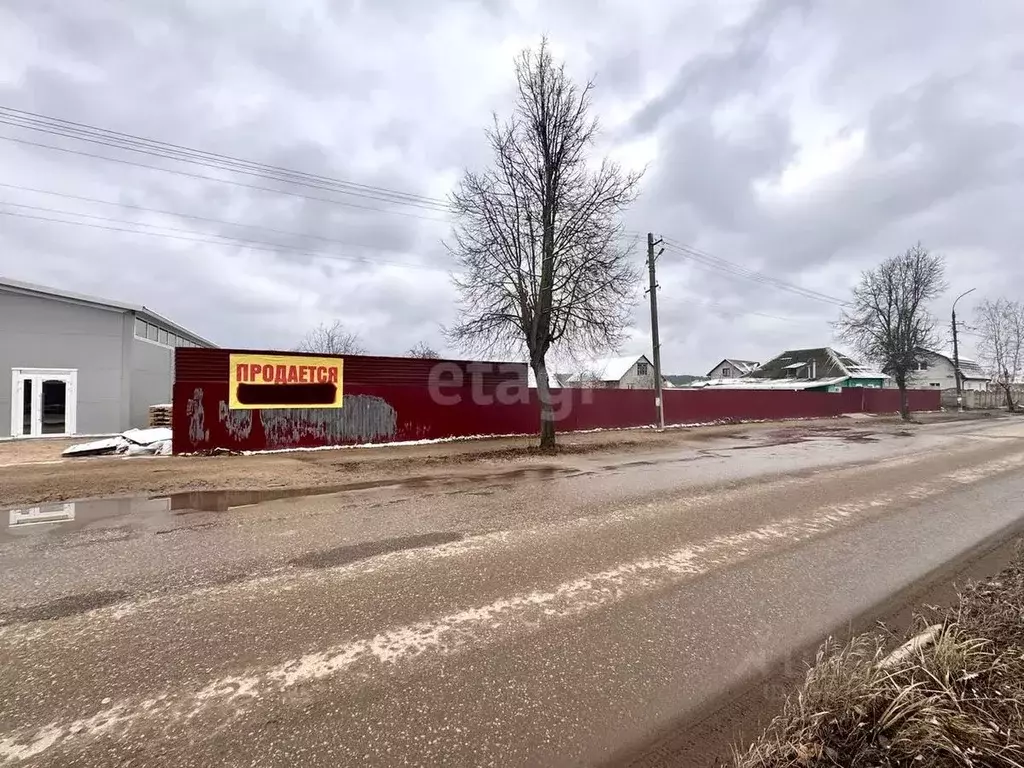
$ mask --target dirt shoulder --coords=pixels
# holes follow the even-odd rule
[[[165,494],[191,490],[239,489],[311,488],[414,474],[485,471],[514,462],[544,464],[571,462],[574,456],[603,453],[626,454],[684,449],[732,439],[763,441],[767,444],[798,441],[813,435],[830,432],[865,434],[902,428],[894,418],[878,417],[867,420],[846,418],[667,429],[661,433],[650,428],[560,435],[558,456],[542,455],[536,451],[534,436],[458,441],[434,444],[245,455],[122,458],[118,457],[60,458],[60,453],[71,441],[9,441],[0,444],[0,506],[136,494]]]
[[[1006,644],[1024,645],[1022,606],[1024,602],[1024,522],[993,536],[845,625],[834,629],[827,644],[830,655],[821,656],[821,641],[808,644],[754,679],[732,689],[697,712],[667,727],[647,744],[628,750],[607,763],[603,768],[687,768],[691,766],[780,768],[784,766],[891,765],[885,762],[846,763],[833,761],[807,739],[807,753],[775,753],[772,749],[802,729],[800,709],[786,708],[799,692],[806,694],[807,673],[818,661],[840,658],[851,646],[861,649],[868,638],[887,654],[928,625],[960,622],[966,630],[976,633],[983,625],[986,639],[1004,638]],[[935,765],[948,763],[925,762],[921,765]]]
[[[992,579],[968,586],[948,611],[924,606],[912,634],[864,633],[845,644],[825,643],[803,683],[787,701],[782,713],[734,764],[738,768],[788,768],[800,765],[832,765],[843,768],[892,767],[916,764],[954,768],[982,765],[1014,768],[1024,761],[1024,577],[1024,553],[1018,548],[1014,559]]]

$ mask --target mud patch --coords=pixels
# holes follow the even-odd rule
[[[454,532],[437,532],[419,535],[389,538],[376,541],[344,546],[306,554],[292,559],[289,564],[297,567],[313,569],[335,567],[393,552],[425,547],[435,546],[462,540],[464,535]]]
[[[0,626],[33,622],[55,620],[111,605],[124,600],[130,595],[124,591],[95,591],[93,592],[73,595],[40,604],[0,611]]]

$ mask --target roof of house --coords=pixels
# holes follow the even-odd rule
[[[665,384],[669,384],[674,387],[685,387],[689,386],[696,381],[702,381],[706,377],[694,375],[669,375],[667,374],[662,377]]]
[[[128,304],[46,286],[38,284],[0,277],[0,289],[15,293],[48,298],[122,313],[131,312],[144,319],[163,326],[176,333],[188,337],[209,347],[217,347],[213,343],[175,323],[142,305]]]
[[[849,376],[844,375],[823,379],[789,378],[755,378],[751,377],[720,379],[712,379],[704,381],[695,382],[691,385],[695,388],[738,389],[757,390],[802,390],[837,385],[847,380]]]
[[[988,381],[991,377],[987,375],[976,360],[959,356],[959,365],[961,374],[964,379],[975,379]],[[941,351],[924,349],[922,351],[945,359],[952,365],[955,357],[952,351],[946,350]]]
[[[871,378],[888,378],[882,372],[872,367],[863,365],[847,355],[829,347],[819,348],[788,350],[759,366],[747,375],[754,378],[769,379],[786,378],[790,371],[796,371],[812,363],[817,381],[838,377]]]
[[[593,380],[607,382],[621,380],[633,367],[636,363],[641,361],[649,363],[645,355],[628,356],[597,359],[583,362],[577,367],[577,371],[570,375],[573,381],[583,380]]]
[[[760,364],[756,361],[752,361],[730,358],[726,358],[721,361],[708,372],[709,377],[712,372],[721,366],[727,363],[741,375],[745,375],[756,369]]]

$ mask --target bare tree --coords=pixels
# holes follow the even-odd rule
[[[920,350],[936,347],[936,320],[927,306],[944,291],[944,261],[941,256],[931,254],[919,243],[902,254],[886,259],[877,268],[863,272],[859,285],[854,288],[852,302],[842,314],[837,324],[841,337],[854,346],[867,358],[881,364],[882,370],[893,378],[901,394],[900,414],[903,420],[909,420],[907,388],[916,369]]]
[[[331,324],[322,323],[308,332],[297,345],[296,351],[334,355],[355,355],[364,354],[365,350],[357,333],[348,331],[338,319]]]
[[[420,341],[408,350],[407,357],[427,359],[439,359],[439,353],[432,348],[425,342]]]
[[[1014,385],[1018,384],[1020,375],[1024,372],[1024,303],[1000,298],[994,301],[986,300],[981,303],[976,311],[981,340],[979,347],[983,361],[995,372],[995,381],[1004,391],[1008,410],[1012,412],[1016,407],[1014,396]]]
[[[553,59],[545,39],[536,52],[524,51],[515,61],[518,95],[512,117],[501,123],[495,115],[493,127],[485,132],[493,154],[493,167],[481,173],[467,171],[451,199],[457,220],[449,247],[458,264],[458,273],[453,279],[461,300],[460,323],[446,331],[452,342],[464,348],[493,353],[526,353],[536,378],[541,407],[540,448],[555,449],[555,425],[546,360],[548,352],[557,347],[572,347],[577,352],[619,347],[636,300],[639,271],[622,242],[618,215],[635,199],[640,174],[626,173],[607,159],[594,166],[587,161],[598,127],[590,117],[592,81],[579,88]]]

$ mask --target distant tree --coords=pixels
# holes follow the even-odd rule
[[[425,342],[419,342],[412,347],[406,353],[408,357],[428,359],[439,359],[439,354]]]
[[[556,346],[583,352],[618,348],[637,298],[638,265],[622,242],[618,215],[635,199],[640,174],[625,174],[608,159],[595,165],[588,158],[598,125],[590,117],[592,81],[579,88],[553,59],[545,39],[536,52],[524,51],[515,62],[518,93],[512,116],[502,124],[497,119],[486,134],[493,157],[493,167],[481,173],[467,171],[452,199],[456,222],[450,247],[458,266],[454,282],[461,301],[460,322],[446,332],[457,346],[487,352],[525,353],[534,372],[541,407],[540,447],[549,450],[555,449],[555,425],[546,356]]]
[[[1017,405],[1014,399],[1014,385],[1019,383],[1019,378],[1024,371],[1024,303],[1000,298],[993,301],[985,300],[977,308],[976,313],[981,339],[979,346],[983,362],[994,371],[996,383],[1004,390],[1008,410],[1014,411]]]
[[[346,330],[340,321],[336,320],[331,325],[322,323],[308,332],[297,345],[296,351],[334,355],[358,355],[366,352],[357,333]]]
[[[936,320],[927,306],[945,290],[943,259],[917,244],[903,253],[885,260],[877,268],[863,272],[859,285],[854,288],[852,300],[836,324],[841,337],[856,348],[866,357],[881,364],[882,370],[893,378],[901,394],[900,414],[903,420],[910,419],[907,389],[917,365],[920,350],[935,347],[937,343]]]

